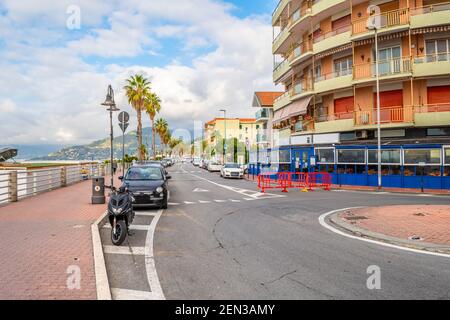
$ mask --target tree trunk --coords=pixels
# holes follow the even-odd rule
[[[151,129],[152,135],[152,148],[154,160],[156,157],[156,150],[155,133],[154,122],[154,118],[151,118],[152,126],[152,131]]]
[[[138,149],[138,153],[139,161],[143,161],[142,142],[142,116],[141,111],[139,108],[137,111],[137,131]]]

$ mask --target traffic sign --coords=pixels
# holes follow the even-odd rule
[[[128,123],[129,121],[129,114],[127,112],[123,111],[121,113],[120,111],[118,118],[120,123]]]
[[[129,123],[124,123],[120,122],[119,125],[119,126],[123,132],[125,132],[129,125]]]

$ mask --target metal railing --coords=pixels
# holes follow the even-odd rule
[[[424,113],[443,112],[450,112],[450,102],[448,103],[431,104],[416,106],[414,106],[414,112],[417,113]]]
[[[390,107],[385,107],[381,108],[380,113],[380,123],[388,123],[413,122],[413,108],[409,106],[394,106]],[[355,126],[366,125],[372,125],[377,124],[378,120],[377,115],[377,111],[375,108],[372,110],[367,110],[355,111]]]
[[[286,57],[283,61],[275,62],[274,64],[274,68],[273,72],[275,73],[276,72],[290,62],[288,60]]]
[[[255,113],[255,117],[257,121],[258,120],[264,118],[268,118],[269,116],[269,111],[267,109],[263,108],[259,110]]]
[[[347,25],[322,34],[321,34],[313,39],[313,42],[316,43],[326,39],[340,34],[351,30],[352,28],[352,26],[351,25]]]
[[[297,44],[291,52],[288,57],[289,61],[291,62],[302,55],[308,52],[312,52],[313,49],[312,42],[308,41],[307,42],[303,42],[299,44]]]
[[[295,83],[292,88],[290,93],[291,97],[299,94],[311,91],[312,89],[311,81],[309,80],[304,79]]]
[[[395,75],[405,73],[411,73],[411,62],[410,57],[402,57],[383,60],[379,60],[378,65],[379,77]],[[353,78],[356,80],[370,78],[374,78],[376,75],[376,62],[371,63],[367,63],[355,65],[353,67]]]
[[[32,169],[11,167],[0,168],[0,204],[19,201],[18,200],[44,192],[67,186],[81,181],[89,179],[94,176],[104,176],[110,173],[109,167],[102,164],[86,164],[81,165],[54,167],[42,169]]]
[[[443,11],[450,10],[450,2],[446,2],[444,3],[440,3],[428,5],[412,9],[411,10],[411,15],[417,15],[430,13]]]
[[[450,52],[439,52],[437,53],[422,55],[413,58],[414,63],[417,64],[428,63],[446,61],[450,61]]]
[[[367,23],[369,19],[379,19],[380,23],[380,29],[397,26],[409,23],[409,8],[401,8],[403,9],[398,9],[382,13],[378,15],[371,15],[371,16],[356,20],[352,22],[352,34],[358,34],[363,33],[368,31],[367,27]]]
[[[315,77],[314,81],[317,82],[336,78],[352,74],[352,68],[348,68],[343,70],[331,72],[332,73],[323,74],[319,76]]]

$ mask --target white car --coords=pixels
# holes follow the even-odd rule
[[[192,162],[194,166],[200,166],[201,162],[201,158],[197,158],[197,157],[193,159],[193,162]]]
[[[211,172],[220,172],[222,168],[222,165],[217,162],[213,161],[210,161],[208,164],[207,170]]]
[[[225,164],[221,169],[221,177],[228,178],[235,178],[242,179],[244,174],[244,170],[242,169],[241,165],[234,163],[227,163],[229,164]]]

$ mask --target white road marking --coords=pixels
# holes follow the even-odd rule
[[[254,198],[242,198],[247,201],[253,201],[257,199]]]
[[[206,181],[222,188],[228,189],[229,190],[240,194],[247,197],[251,197],[255,199],[252,200],[254,200],[258,197],[254,195],[261,193],[259,192],[255,192],[254,190],[250,190],[241,188],[238,188],[226,185],[220,184],[200,176],[191,173],[190,174],[195,177],[202,180]],[[285,197],[285,195],[280,195],[268,193],[264,193],[264,198],[276,198]],[[189,174],[189,171],[185,170],[182,166],[182,170]]]
[[[131,230],[144,231],[148,231],[150,227],[150,225],[137,225],[131,224],[129,228]],[[110,224],[108,223],[104,225],[103,228],[107,229],[111,229],[112,228]]]
[[[149,231],[147,232],[147,236],[145,244],[145,262],[147,277],[152,293],[152,298],[153,300],[157,299],[162,300],[166,300],[164,295],[158,278],[156,269],[155,265],[153,249],[154,234],[155,232],[156,226],[164,210],[159,210],[157,214],[151,223]]]
[[[204,204],[211,203],[211,201],[201,200],[197,201],[201,204]]]
[[[159,299],[157,295],[153,292],[143,291],[124,289],[118,288],[111,288],[111,292],[114,299],[115,300],[155,300]]]
[[[179,203],[169,202],[168,205],[172,206],[176,206],[181,204]]]
[[[196,188],[192,191],[195,192],[209,192],[209,190],[204,189],[200,188]]]
[[[139,255],[144,255],[144,247],[134,247],[122,246],[104,245],[103,248],[104,253],[109,254],[120,254]]]
[[[195,202],[185,201],[184,202],[184,203],[189,205],[190,204],[195,204]]]
[[[93,244],[94,267],[95,275],[97,298],[99,300],[111,300],[111,295],[104,257],[99,230],[99,225],[106,216],[108,211],[105,211],[91,226],[91,232]]]
[[[214,200],[214,202],[219,203],[223,203],[227,201],[225,200]]]
[[[135,211],[135,215],[138,216],[155,216],[156,214],[156,212],[152,211]]]
[[[230,199],[231,202],[241,202],[241,200]]]
[[[341,231],[326,223],[325,218],[330,215],[338,212],[353,209],[363,208],[361,207],[348,207],[350,208],[345,208],[333,210],[325,213],[321,215],[318,219],[320,224],[327,229],[335,233],[349,238],[358,240],[387,247],[417,253],[438,256],[448,258],[450,258],[450,255],[448,254],[433,252],[422,250],[405,247],[383,242],[371,239],[358,237]]]

